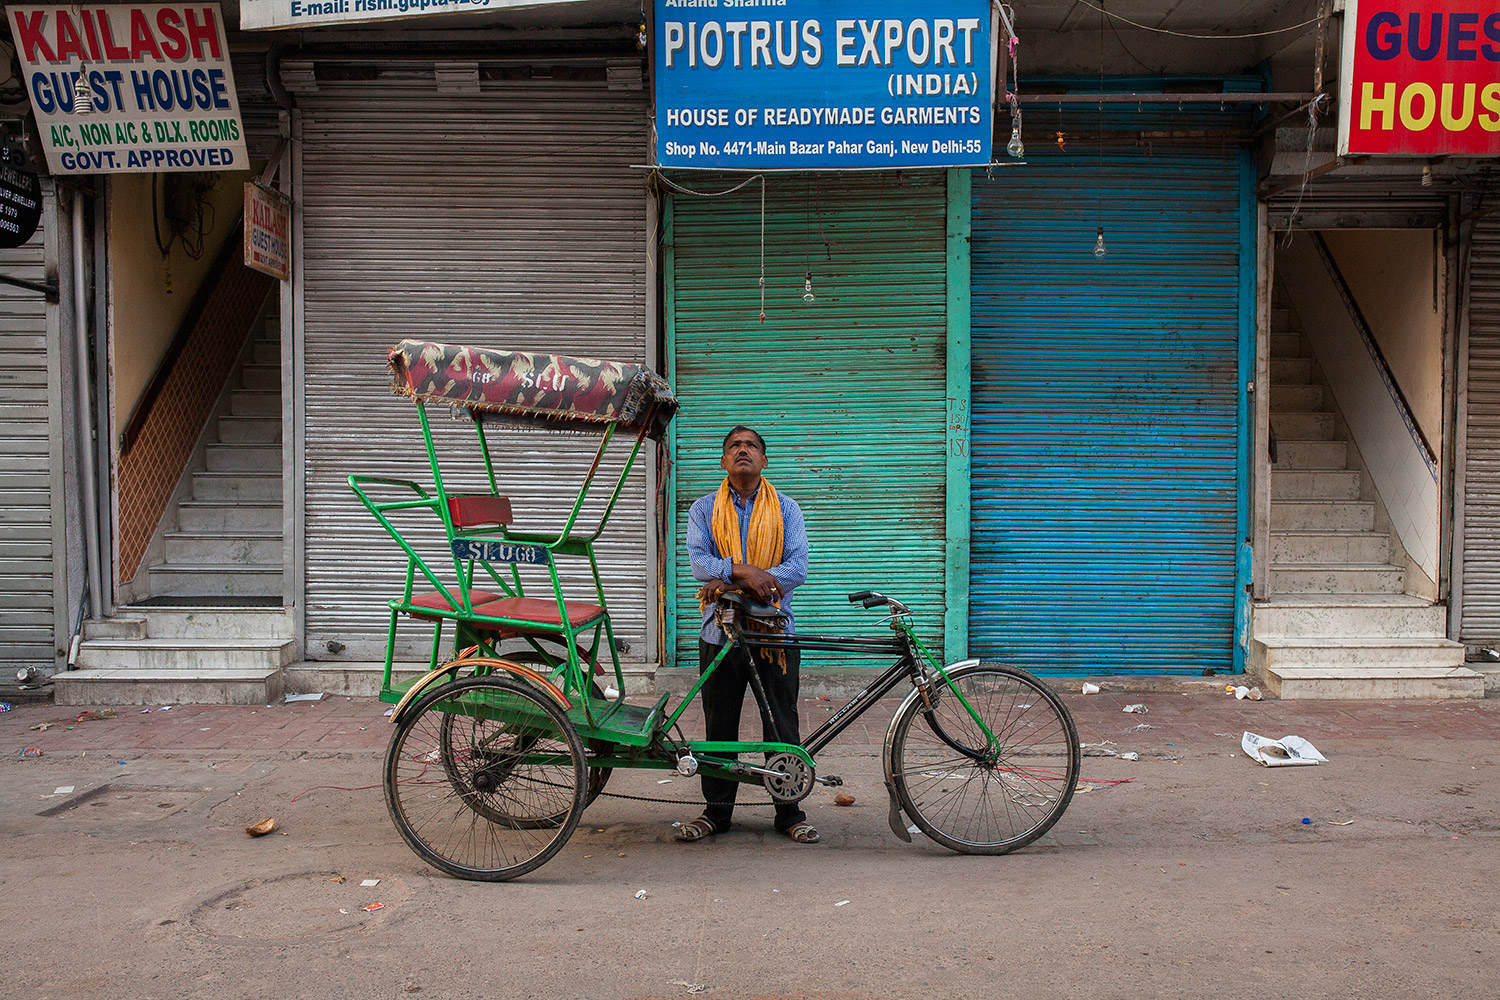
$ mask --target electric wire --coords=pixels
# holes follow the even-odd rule
[[[1183,32],[1147,25],[1107,11],[1101,6],[1086,0],[1076,1],[1109,17],[1143,30],[1178,37],[1199,40],[1237,40],[1271,36],[1300,30],[1319,22],[1323,18],[1315,17],[1287,27],[1254,32],[1227,34],[1208,34]]]

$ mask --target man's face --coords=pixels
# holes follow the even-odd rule
[[[749,431],[739,431],[734,433],[724,447],[720,465],[728,472],[735,474],[758,476],[768,464],[765,454],[755,434]]]

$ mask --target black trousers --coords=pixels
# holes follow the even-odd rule
[[[751,653],[741,646],[732,649],[701,689],[706,726],[706,739],[713,741],[739,741],[741,712],[752,668],[758,673],[769,706],[778,726],[762,711],[763,742],[799,743],[798,699],[800,650],[785,650],[786,670],[778,663],[771,662],[766,651],[758,650]],[[704,814],[720,832],[731,827],[734,803],[740,782],[705,776],[701,778],[706,807]],[[775,812],[775,829],[784,831],[807,819],[797,803],[778,803]],[[700,673],[707,669],[723,648],[700,640]]]

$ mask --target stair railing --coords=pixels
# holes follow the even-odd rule
[[[210,297],[216,288],[228,262],[234,255],[243,253],[243,215],[234,224],[233,232],[226,240],[196,291],[172,340],[131,412],[121,433],[119,453],[122,458],[128,454],[138,439],[173,370],[181,357]]]
[[[1309,234],[1316,249],[1322,260],[1352,322],[1355,327],[1408,431],[1419,448],[1423,459],[1435,480],[1439,474],[1439,467],[1435,451],[1415,419],[1406,397],[1394,377],[1389,364],[1373,335],[1371,328],[1321,233],[1314,231]]]
[[[118,481],[119,579],[132,580],[175,490],[269,293],[275,280],[243,265],[242,240],[231,233],[202,282],[172,342],[126,425],[121,441]],[[242,219],[233,232],[242,232]]]

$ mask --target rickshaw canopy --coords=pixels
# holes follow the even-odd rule
[[[660,439],[679,405],[665,378],[641,365],[533,352],[495,350],[404,339],[388,351],[388,363],[393,375],[392,392],[418,401],[444,403],[467,410],[476,419],[499,419],[505,422],[584,430],[590,425],[614,425]]]

